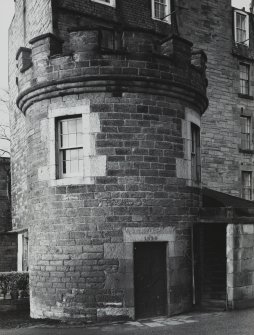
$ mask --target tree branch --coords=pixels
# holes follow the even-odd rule
[[[7,150],[0,149],[0,157],[4,157],[2,156],[6,154],[9,155],[10,155],[10,152]]]

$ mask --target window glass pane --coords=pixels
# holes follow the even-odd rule
[[[71,160],[71,152],[72,151],[68,150],[63,151],[65,152],[65,156],[66,158],[65,159],[69,161]]]
[[[79,164],[78,160],[72,160],[71,163],[71,171],[72,175],[73,173],[77,173],[79,170]]]
[[[82,172],[83,170],[83,160],[79,160],[79,172]]]
[[[68,122],[68,126],[69,134],[75,134],[77,132],[76,125],[77,124],[76,120],[69,120]]]
[[[62,167],[63,171],[61,172],[66,173],[66,152],[64,151],[62,152],[61,153]]]
[[[66,161],[66,173],[67,175],[71,173],[70,162],[71,161]]]
[[[74,134],[70,134],[69,137],[69,147],[75,147],[77,144],[77,136],[74,132]]]
[[[61,138],[61,145],[60,143],[61,147],[65,148],[63,147],[68,147],[69,144],[68,139],[68,135],[63,135],[59,138]]]
[[[78,133],[82,133],[82,119],[77,119],[77,131]]]
[[[61,134],[68,134],[68,125],[67,121],[63,121],[60,123],[61,127]]]
[[[240,28],[243,30],[245,30],[246,26],[246,17],[242,15],[240,17]]]
[[[79,152],[79,150],[71,150],[71,160],[78,160]]]
[[[83,135],[84,134],[78,133],[77,136],[77,146],[82,146],[83,138],[82,134]]]

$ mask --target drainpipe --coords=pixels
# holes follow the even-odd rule
[[[191,233],[191,249],[192,267],[192,302],[194,306],[196,303],[196,295],[195,278],[195,264],[194,247],[194,226],[192,226]]]

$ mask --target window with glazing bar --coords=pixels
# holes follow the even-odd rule
[[[249,18],[247,13],[240,11],[235,11],[234,15],[235,33],[235,42],[247,45],[249,45]]]
[[[250,70],[249,65],[244,63],[240,63],[239,65],[240,73],[240,93],[244,95],[249,95],[250,91],[249,82],[250,82],[249,77]]]
[[[197,183],[200,182],[201,178],[201,172],[200,153],[200,128],[196,125],[192,123],[191,126],[191,170],[192,180]]]
[[[83,142],[82,121],[82,117],[76,117],[74,118],[66,118],[58,120],[58,125],[57,129],[58,131],[58,158],[59,174],[59,178],[66,178],[74,176],[83,176]]]
[[[170,0],[152,0],[152,17],[155,19],[161,20],[163,21],[170,22]]]
[[[251,117],[247,116],[242,116],[240,117],[241,123],[241,148],[245,150],[250,150],[251,148]]]
[[[243,198],[247,200],[252,200],[252,172],[250,171],[242,171],[242,198]]]

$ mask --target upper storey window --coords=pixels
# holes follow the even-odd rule
[[[250,93],[250,74],[249,76],[250,70],[249,65],[244,63],[240,63],[239,65],[240,71],[240,94],[247,95],[251,94]]]
[[[152,15],[153,19],[155,19],[170,23],[170,0],[152,0]]]
[[[247,46],[249,45],[249,18],[248,14],[242,11],[236,10],[234,13],[234,17],[235,35],[235,42],[241,44],[243,44]]]
[[[241,148],[245,150],[250,150],[251,148],[251,117],[247,116],[242,116],[240,117],[241,125]]]
[[[94,2],[100,3],[106,5],[114,7],[116,6],[116,0],[91,0]]]

